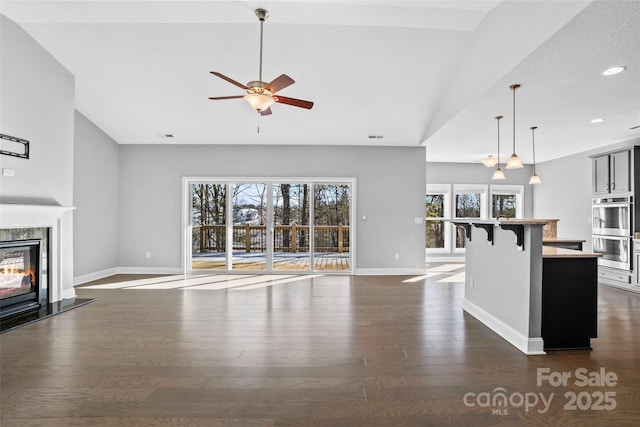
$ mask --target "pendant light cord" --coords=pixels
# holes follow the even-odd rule
[[[504,118],[502,117],[504,116],[496,116],[495,118],[497,121],[497,139],[498,151],[497,153],[498,169],[500,165],[500,119]]]
[[[536,168],[535,151],[535,141],[534,132],[537,127],[536,128],[535,126],[530,128],[532,133],[532,144],[533,164],[533,173],[535,176],[536,172]]]
[[[516,112],[515,107],[516,109],[515,94],[516,90],[518,86],[513,84],[512,88],[513,92],[513,142],[513,152],[515,155],[515,151],[516,131]]]

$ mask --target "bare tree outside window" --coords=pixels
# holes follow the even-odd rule
[[[425,248],[445,248],[445,222],[443,221],[445,214],[445,194],[427,194],[425,198],[426,236]]]

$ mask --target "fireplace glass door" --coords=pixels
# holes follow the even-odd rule
[[[19,241],[0,242],[0,317],[39,307],[38,295],[40,275],[39,271],[40,265],[39,257],[40,249],[40,240],[21,240]]]

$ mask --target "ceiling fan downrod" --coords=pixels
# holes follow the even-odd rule
[[[260,43],[259,66],[259,81],[262,82],[262,72],[263,50],[263,26],[264,22],[269,15],[269,11],[260,8],[255,10],[255,13],[258,18],[260,22]]]

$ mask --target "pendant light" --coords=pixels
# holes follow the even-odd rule
[[[492,177],[492,180],[503,180],[506,178],[503,172],[500,168],[500,120],[504,117],[502,116],[496,116],[495,118],[497,121],[497,140],[498,144],[497,159],[497,167]]]
[[[531,126],[532,140],[533,162],[533,174],[529,180],[529,184],[539,184],[542,182],[540,178],[536,173],[536,168],[535,170],[536,165],[535,156],[535,142],[534,133],[537,128],[538,127],[534,126],[532,128]]]
[[[515,138],[516,130],[515,119],[516,115],[515,106],[515,91],[520,87],[519,83],[509,86],[513,93],[513,153],[509,159],[506,165],[506,169],[515,169],[522,168],[523,165],[520,159],[516,154],[515,150],[516,136]]]

